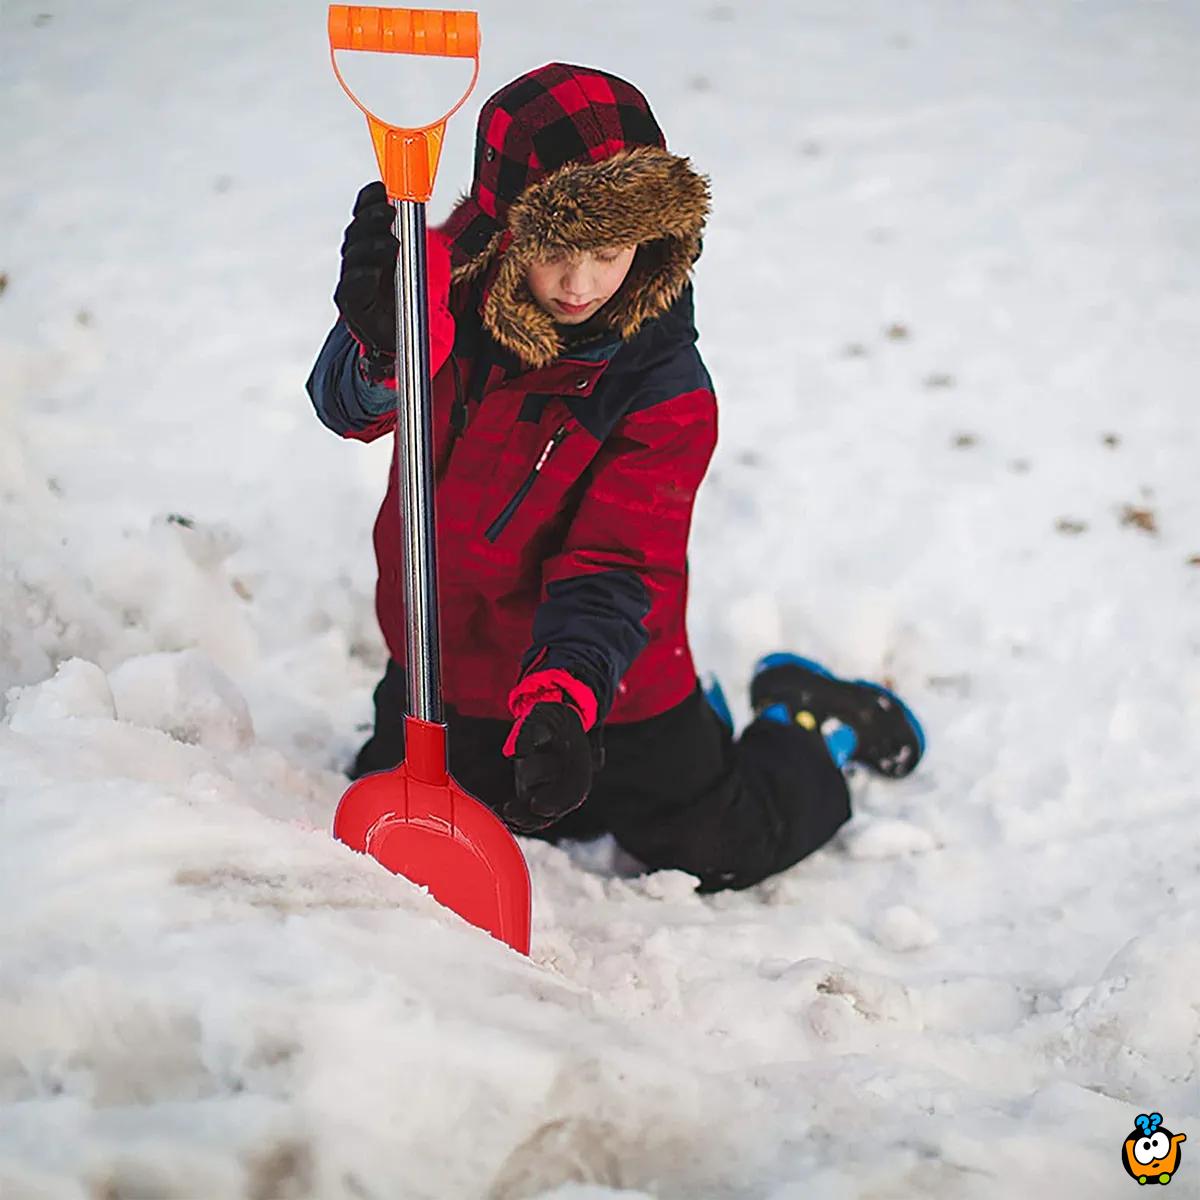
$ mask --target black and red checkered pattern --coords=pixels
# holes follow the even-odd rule
[[[460,201],[442,229],[451,241],[453,266],[459,267],[476,258],[504,227],[509,206],[530,186],[570,162],[601,161],[624,149],[640,146],[666,147],[665,138],[643,94],[626,80],[593,68],[553,62],[521,76],[495,93],[484,105],[478,118],[473,179],[469,195]]]

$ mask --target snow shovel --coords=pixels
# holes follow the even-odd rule
[[[479,75],[477,17],[476,13],[330,5],[328,27],[334,71],[345,92],[366,115],[385,187],[397,210],[395,232],[401,246],[396,270],[398,470],[402,509],[408,698],[405,719],[406,758],[398,767],[362,777],[343,794],[334,817],[333,834],[339,840],[427,889],[440,903],[526,955],[530,939],[530,881],[524,857],[502,820],[449,776],[441,684],[432,457],[425,205],[432,193],[446,122],[468,98]],[[391,127],[361,105],[338,69],[337,50],[378,51],[474,59],[474,73],[466,92],[453,108],[435,123],[418,128]]]

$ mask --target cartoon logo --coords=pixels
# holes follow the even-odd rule
[[[1135,1129],[1124,1141],[1121,1158],[1125,1171],[1140,1184],[1168,1184],[1177,1172],[1182,1158],[1180,1144],[1186,1140],[1186,1134],[1173,1134],[1162,1126],[1162,1117],[1160,1113],[1140,1114],[1135,1121]]]

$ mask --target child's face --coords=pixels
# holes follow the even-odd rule
[[[615,294],[625,280],[635,255],[636,246],[603,248],[587,253],[534,262],[527,269],[526,282],[537,303],[559,323],[572,325],[584,322]]]

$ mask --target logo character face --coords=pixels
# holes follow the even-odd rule
[[[1122,1164],[1128,1174],[1140,1184],[1168,1184],[1178,1170],[1182,1157],[1180,1146],[1187,1139],[1185,1134],[1172,1134],[1170,1130],[1162,1127],[1162,1116],[1157,1113],[1139,1115],[1135,1122],[1136,1128],[1125,1140],[1122,1149]]]
[[[1164,1132],[1159,1131],[1148,1138],[1141,1138],[1133,1146],[1132,1152],[1135,1159],[1140,1165],[1150,1167],[1158,1164],[1155,1160],[1164,1160],[1171,1147],[1171,1143]]]

